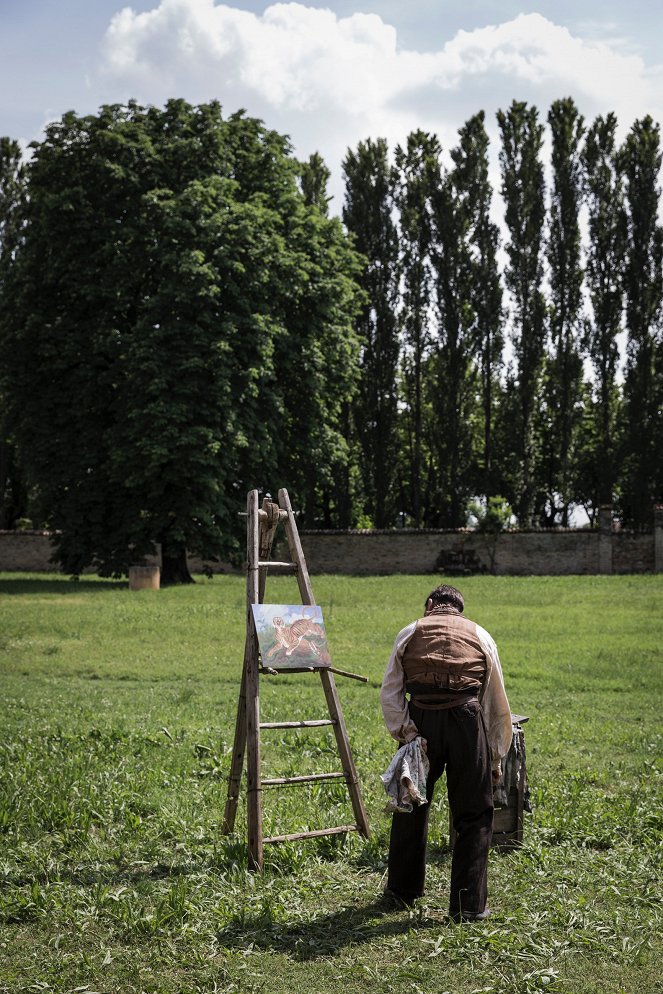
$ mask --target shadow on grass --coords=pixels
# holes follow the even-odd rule
[[[450,923],[445,914],[436,912],[434,917],[427,915],[424,907],[410,909],[398,908],[387,898],[381,898],[363,906],[346,908],[312,920],[294,925],[275,923],[266,915],[246,921],[238,918],[217,934],[217,941],[225,948],[245,948],[250,944],[264,951],[275,951],[301,961],[309,961],[334,955],[349,945],[372,943],[385,939],[406,935],[414,929],[438,931]]]
[[[144,881],[186,878],[199,875],[201,866],[197,863],[170,865],[158,863],[151,865],[121,865],[114,867],[93,865],[34,874],[26,873],[8,873],[2,878],[6,884],[16,887],[29,887],[36,883],[43,887],[54,882],[81,887],[129,885],[134,886]]]
[[[77,580],[62,576],[58,579],[44,578],[8,578],[0,579],[0,595],[19,595],[23,596],[33,594],[56,594],[62,596],[93,593],[103,594],[111,590],[128,589],[128,580],[99,579],[81,579]]]

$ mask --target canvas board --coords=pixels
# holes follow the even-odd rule
[[[279,670],[306,667],[322,668],[330,666],[331,662],[321,608],[316,605],[291,605],[253,604],[252,609],[263,666]]]

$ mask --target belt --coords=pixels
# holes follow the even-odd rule
[[[424,710],[438,710],[451,709],[465,704],[478,699],[479,688],[473,688],[463,691],[450,691],[439,693],[424,693],[417,691],[411,691],[410,701],[416,706]]]

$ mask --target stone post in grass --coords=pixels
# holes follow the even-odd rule
[[[655,572],[663,572],[663,504],[656,504],[654,507],[654,568]]]
[[[160,569],[158,565],[151,565],[147,566],[141,565],[136,565],[129,568],[129,588],[133,590],[152,589],[156,590],[160,589]]]

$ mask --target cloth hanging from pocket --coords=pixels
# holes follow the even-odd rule
[[[401,747],[394,756],[387,770],[380,776],[388,796],[386,812],[411,813],[415,804],[420,805],[428,803],[426,792],[426,783],[430,767],[430,763],[422,744],[422,737],[418,735],[415,739]]]

